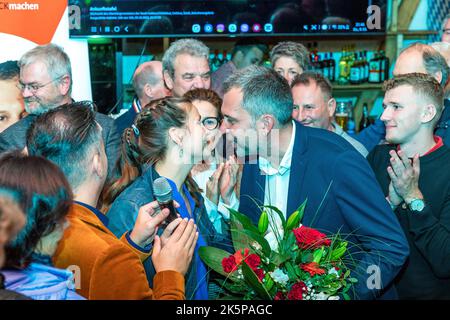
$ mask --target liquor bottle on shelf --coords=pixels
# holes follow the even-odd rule
[[[217,57],[218,57],[218,68],[220,68],[224,62],[224,56],[222,52],[220,52]]]
[[[313,43],[312,52],[314,57],[314,61],[316,62],[320,61],[319,60],[318,45],[317,42],[315,42]]]
[[[360,132],[369,126],[370,126],[371,123],[370,123],[368,107],[367,103],[364,103],[363,106],[363,112],[361,120],[359,125],[359,129],[358,132]]]
[[[322,56],[323,58],[321,62],[322,72],[322,73],[324,77],[330,79],[330,62],[328,58],[327,60],[327,54],[325,53],[324,52]]]
[[[363,65],[364,71],[363,82],[367,82],[369,77],[369,63],[367,59],[367,52],[365,49],[363,52]]]
[[[223,53],[223,63],[221,64],[224,64],[228,62],[229,61],[228,57],[227,50],[224,50]]]
[[[351,78],[350,77],[350,74],[351,68],[356,60],[354,49],[354,46],[350,46],[349,50],[348,61],[348,72],[347,79]]]
[[[217,50],[214,51],[213,58],[210,59],[211,69],[212,72],[215,72],[220,66],[220,62],[218,58],[219,50],[215,49]]]
[[[359,83],[364,83],[365,81],[365,67],[364,62],[365,64],[364,56],[364,52],[362,51],[360,52],[359,53],[360,58],[359,61],[359,72],[360,76]]]
[[[339,72],[338,83],[341,84],[348,84],[349,66],[347,53],[347,49],[345,46],[342,51],[341,57],[339,61]]]
[[[384,51],[381,51],[380,65],[380,82],[383,82],[389,78],[389,60],[385,55]]]
[[[216,56],[215,54],[211,52],[209,56],[209,63],[211,71],[212,72],[214,72],[215,71],[214,66],[215,61],[214,61]]]
[[[349,82],[352,84],[359,84],[361,81],[361,62],[359,53],[356,53],[356,59],[352,64],[350,70],[350,75]]]
[[[335,74],[336,68],[336,64],[334,59],[333,56],[332,52],[329,52],[328,55],[329,67],[330,81],[333,82],[336,80]]]
[[[232,54],[230,53],[226,53],[226,55],[225,56],[227,61],[230,61],[232,58]]]
[[[378,52],[375,52],[373,57],[370,61],[369,82],[372,83],[380,83],[381,81],[381,63],[380,56]]]
[[[312,53],[314,68],[317,72],[322,73],[323,73],[323,63],[322,63],[320,55],[318,51],[318,47],[317,42],[314,42],[313,44]]]

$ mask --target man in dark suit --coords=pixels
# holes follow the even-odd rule
[[[170,96],[170,90],[165,87],[163,78],[162,63],[159,61],[149,61],[141,64],[136,70],[133,76],[133,87],[136,94],[133,100],[132,105],[129,110],[115,120],[119,132],[122,133],[124,130],[132,125],[138,113],[140,113],[143,107],[153,100],[165,97],[166,96]]]
[[[72,86],[71,64],[68,55],[59,47],[53,44],[50,44],[42,46],[38,46],[24,54],[19,61],[20,73],[19,85],[25,104],[25,108],[29,115],[16,123],[0,134],[0,153],[10,150],[19,149],[23,149],[26,144],[26,134],[27,130],[38,114],[42,114],[61,105],[72,102],[71,94]],[[102,128],[102,132],[107,154],[109,168],[110,172],[114,167],[118,155],[120,143],[120,136],[112,119],[100,113],[96,113],[96,119]]]
[[[222,108],[224,119],[222,130],[226,130],[236,138],[238,156],[257,156],[255,163],[245,164],[241,183],[240,212],[249,216],[254,223],[258,221],[261,211],[257,204],[269,204],[277,206],[288,218],[307,198],[307,205],[302,223],[307,226],[316,228],[328,234],[340,233],[349,243],[349,250],[356,263],[352,268],[354,276],[359,280],[355,287],[354,298],[367,299],[375,298],[389,289],[392,281],[408,256],[409,250],[404,233],[383,194],[368,163],[349,143],[342,138],[328,131],[306,127],[292,120],[293,102],[289,86],[275,71],[261,67],[251,66],[234,74],[224,84],[224,98]],[[395,298],[395,294],[390,290],[388,298]],[[259,140],[247,142],[252,135]],[[266,237],[270,243],[272,237],[269,232]]]

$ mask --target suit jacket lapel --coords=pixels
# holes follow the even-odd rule
[[[241,180],[243,183],[241,184],[240,201],[239,211],[243,214],[247,215],[254,223],[258,222],[261,211],[257,205],[264,205],[265,181],[265,175],[260,175],[259,163],[255,164],[246,164],[244,167]]]
[[[303,203],[305,193],[303,192],[305,187],[303,184],[305,175],[307,168],[307,159],[304,155],[307,149],[307,135],[301,124],[295,122],[296,128],[295,142],[294,143],[292,158],[290,174],[288,194],[287,213],[286,212],[287,218]]]

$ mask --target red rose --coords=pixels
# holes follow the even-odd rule
[[[303,292],[304,294],[307,290],[307,286],[303,283],[305,282],[298,282],[292,286],[291,290],[288,294],[287,298],[290,300],[303,300]]]
[[[258,269],[254,270],[254,271],[260,281],[261,283],[263,279],[264,279],[265,275],[263,270],[261,269]]]
[[[236,264],[239,265],[240,265],[249,254],[249,249],[247,248],[244,249],[244,254],[242,254],[242,250],[237,251],[234,255]]]
[[[277,292],[274,298],[274,300],[286,300],[286,298],[285,293],[284,293],[280,291],[278,292]]]
[[[249,254],[245,259],[245,261],[251,269],[255,271],[259,265],[260,265],[261,261],[260,257],[256,254]]]
[[[301,269],[309,273],[311,276],[312,277],[316,275],[321,275],[325,274],[325,270],[319,267],[319,265],[315,262],[310,262],[312,263],[303,264],[301,265]]]
[[[293,230],[295,236],[297,241],[298,247],[301,249],[314,249],[318,248],[322,246],[330,246],[331,242],[330,240],[326,238],[326,235],[314,229],[302,226],[301,227]]]
[[[227,258],[223,258],[222,263],[223,270],[227,273],[230,273],[236,270],[237,268],[236,260],[235,259],[234,255],[232,255]]]

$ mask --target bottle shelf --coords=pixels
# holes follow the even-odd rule
[[[381,91],[382,89],[382,83],[365,83],[361,84],[347,84],[345,85],[333,84],[333,91],[359,91],[366,90]]]

